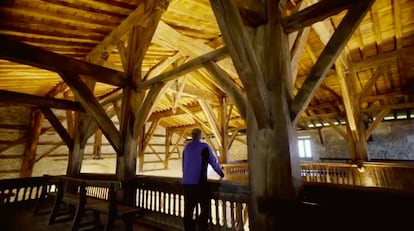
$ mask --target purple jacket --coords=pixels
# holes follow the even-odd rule
[[[224,174],[218,162],[209,145],[198,140],[194,140],[186,145],[183,154],[182,166],[183,170],[183,176],[182,183],[186,185],[191,185],[202,184],[207,183],[207,168],[209,163],[217,174],[224,178]]]

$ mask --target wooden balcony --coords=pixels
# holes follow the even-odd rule
[[[364,168],[347,164],[331,163],[303,163],[302,168],[302,176],[305,182],[300,197],[300,201],[268,201],[264,204],[258,199],[260,210],[270,215],[275,214],[279,216],[285,214],[294,218],[292,230],[297,230],[305,225],[310,229],[331,230],[333,226],[355,230],[365,229],[370,230],[390,227],[394,230],[399,230],[410,225],[410,213],[404,212],[414,207],[414,195],[411,182],[413,168],[408,164],[363,163]],[[182,230],[183,204],[183,193],[179,178],[147,176],[137,176],[127,187],[133,198],[132,205],[145,210],[145,216],[135,219],[134,230]],[[3,200],[0,209],[2,219],[0,225],[8,230],[70,230],[70,222],[47,225],[48,213],[33,216],[33,209],[40,196],[43,188],[49,191],[55,190],[55,185],[48,182],[46,177],[27,178],[0,180],[0,193],[13,193],[10,197]],[[250,230],[248,208],[250,199],[249,187],[246,183],[226,181],[209,181],[213,194],[211,199],[212,205],[212,220],[210,230]],[[107,198],[107,188],[92,187],[87,190],[88,196],[104,199]],[[227,176],[231,178],[230,171],[235,175],[246,175],[247,167],[238,166],[233,168],[226,166]],[[79,176],[85,179],[112,179],[109,175],[86,174]],[[115,230],[123,230],[122,223],[116,225]]]

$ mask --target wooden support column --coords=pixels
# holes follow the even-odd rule
[[[296,129],[290,118],[289,104],[290,100],[289,93],[289,83],[292,79],[291,74],[289,43],[287,35],[284,30],[282,23],[282,13],[279,7],[279,1],[266,1],[268,19],[266,24],[257,27],[253,45],[247,36],[238,11],[231,0],[210,0],[211,4],[230,55],[247,92],[248,105],[247,118],[249,174],[251,193],[251,199],[249,205],[249,214],[250,230],[292,230],[291,226],[295,224],[295,217],[290,217],[295,213],[275,213],[283,208],[276,205],[285,204],[292,206],[299,201],[298,195],[302,184],[300,174]]]
[[[102,159],[101,153],[102,139],[102,133],[100,129],[99,128],[95,134],[94,148],[93,155],[93,159]]]
[[[360,109],[359,99],[359,95],[356,91],[355,86],[355,81],[353,76],[346,76],[343,70],[343,66],[342,62],[336,61],[336,68],[343,98],[344,104],[346,109],[347,119],[348,143],[350,154],[351,160],[355,163],[363,161],[368,161],[368,149],[365,136],[365,127],[363,121],[363,116]]]
[[[169,1],[147,1],[142,5],[145,5],[144,14],[148,18],[144,23],[133,26],[130,32],[127,50],[126,73],[129,84],[123,90],[120,125],[121,133],[121,139],[123,142],[121,145],[121,151],[117,157],[116,173],[122,181],[127,181],[136,176],[137,156],[137,141],[138,139],[141,147],[145,142],[145,121],[150,110],[141,111],[146,101],[149,104],[153,103],[153,97],[149,100],[145,99],[146,94],[144,90],[139,91],[135,91],[134,87],[139,85],[143,81],[142,68],[142,62],[158,24],[162,13],[168,8]],[[140,156],[139,170],[142,170],[143,164],[143,148],[139,148],[138,152]],[[148,94],[154,91],[153,86]],[[134,198],[126,198],[129,200]]]
[[[91,130],[94,132],[97,127],[97,125],[93,117],[83,112],[78,112],[75,116],[75,124],[76,124],[74,132],[73,141],[73,150],[69,154],[67,173],[68,176],[76,176],[80,174],[85,148],[87,141],[90,136],[87,134],[91,134]]]
[[[33,109],[31,113],[31,124],[29,132],[30,133],[28,139],[25,149],[24,153],[23,160],[20,172],[20,177],[31,177],[32,175],[34,165],[36,156],[36,150],[37,144],[41,131],[41,129],[44,118],[43,114],[38,110],[37,109]]]

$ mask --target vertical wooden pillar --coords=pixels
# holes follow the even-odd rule
[[[74,142],[73,149],[69,151],[69,155],[67,173],[68,176],[76,176],[80,174],[83,158],[84,153],[86,144],[88,139],[93,133],[92,131],[95,131],[97,127],[95,120],[89,115],[83,112],[77,112],[75,116],[76,121],[75,122],[76,126],[75,127],[73,140]]]
[[[20,177],[31,177],[32,175],[36,154],[36,149],[38,141],[41,131],[42,125],[44,118],[43,114],[37,109],[32,109],[31,116],[31,124],[29,132],[28,141],[25,148],[23,160],[20,173]]]
[[[282,24],[282,13],[279,7],[283,1],[266,1],[268,19],[265,25],[257,26],[253,45],[246,32],[237,8],[230,0],[210,0],[212,6],[223,35],[227,47],[240,78],[246,90],[248,102],[247,121],[249,174],[251,193],[251,199],[249,205],[250,230],[291,230],[297,221],[294,212],[275,212],[283,210],[283,205],[294,206],[298,201],[299,191],[302,185],[300,173],[296,131],[295,127],[291,120],[289,104],[291,100],[289,95],[291,76],[290,55],[288,39]]]
[[[117,157],[116,173],[121,180],[126,182],[133,178],[136,174],[137,157],[137,139],[142,146],[145,142],[145,120],[147,117],[147,113],[139,113],[142,108],[146,95],[144,91],[136,92],[134,86],[143,81],[142,68],[142,62],[150,43],[156,28],[162,15],[169,5],[169,1],[145,1],[146,10],[149,16],[148,21],[143,25],[135,25],[130,32],[128,47],[126,69],[127,76],[131,84],[125,87],[123,93],[123,99],[121,113],[121,125],[120,123],[122,145],[121,152]],[[139,172],[143,167],[143,155],[139,157]],[[138,153],[143,154],[142,147]],[[126,198],[127,201],[133,200],[133,198]]]
[[[359,94],[356,89],[354,76],[344,76],[346,75],[343,70],[343,64],[337,60],[336,67],[340,84],[346,110],[347,116],[347,122],[348,144],[351,158],[352,162],[356,163],[368,160],[368,150],[365,133],[365,126],[363,122],[363,115],[360,110],[359,98],[360,98]]]
[[[103,158],[101,156],[102,137],[102,133],[100,129],[99,128],[95,134],[94,150],[93,155],[94,153],[94,159],[99,159]]]
[[[254,230],[290,230],[295,223],[294,213],[273,213],[283,208],[276,205],[285,204],[293,206],[298,202],[298,195],[302,183],[300,175],[299,157],[297,147],[297,138],[296,129],[291,120],[289,106],[290,99],[289,89],[292,76],[290,62],[290,55],[288,38],[282,26],[282,13],[279,7],[279,1],[267,1],[268,23],[257,28],[256,36],[253,47],[259,47],[265,49],[254,49],[264,52],[257,54],[262,71],[264,83],[267,87],[263,89],[266,96],[264,103],[270,113],[270,127],[260,128],[249,118],[248,126],[249,175],[251,184],[252,198],[257,204],[252,209],[254,220]],[[250,109],[247,113],[252,114]]]

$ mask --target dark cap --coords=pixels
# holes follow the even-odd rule
[[[197,128],[194,128],[191,133],[192,138],[196,140],[200,140],[201,139],[201,135],[202,133],[201,129]]]

